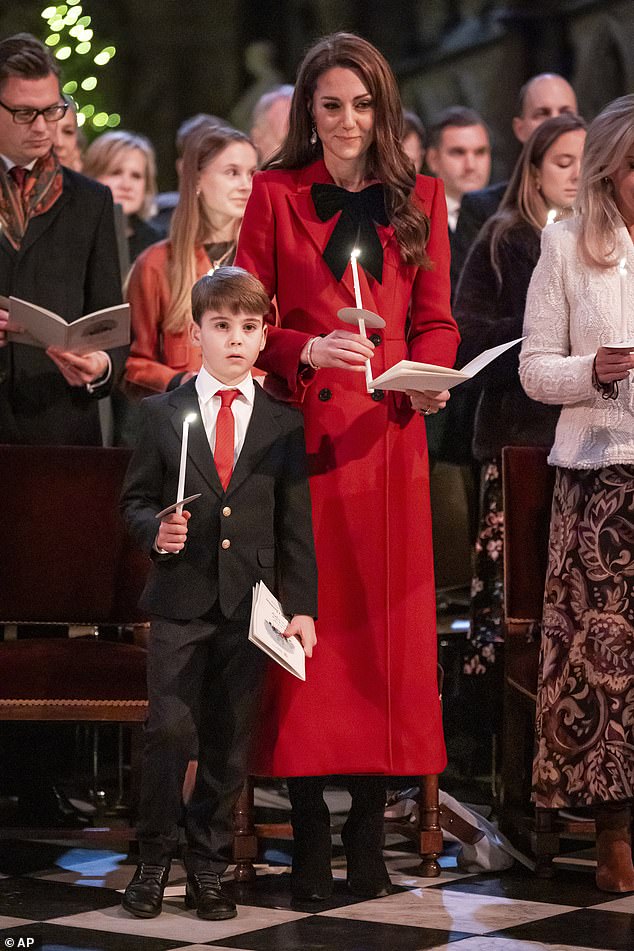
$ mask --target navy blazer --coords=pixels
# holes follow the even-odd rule
[[[70,324],[87,313],[122,303],[122,292],[114,225],[112,198],[109,189],[64,167],[62,194],[48,212],[31,219],[19,252],[14,249],[4,236],[0,236],[0,295],[17,297],[30,301],[58,314]],[[0,350],[0,442],[40,444],[101,444],[97,399],[108,394],[110,386],[99,387],[92,396],[84,387],[70,387],[43,349],[12,343]],[[125,356],[125,347],[111,352],[114,381],[121,372]]]
[[[202,421],[194,379],[168,393],[149,397],[141,403],[140,437],[126,474],[121,501],[123,514],[137,543],[151,555],[158,529],[156,513],[176,501],[183,419],[190,412],[198,417],[189,430],[185,496],[200,492],[202,497],[191,503],[186,546],[180,553],[154,556],[154,563],[140,603],[145,611],[181,621],[202,616],[217,604],[225,617],[249,617],[253,584],[261,579],[279,597],[286,613],[317,616],[317,578],[302,415],[299,410],[272,398],[256,382],[254,405],[245,440],[226,492],[222,488]]]
[[[491,185],[483,189],[467,193],[462,197],[457,224],[452,241],[452,289],[455,296],[457,285],[470,249],[486,221],[496,213],[508,185],[507,181]]]

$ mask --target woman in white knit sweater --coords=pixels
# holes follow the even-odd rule
[[[563,405],[549,462],[558,467],[551,520],[549,565],[546,583],[537,710],[537,748],[533,777],[533,799],[539,808],[594,806],[597,829],[597,886],[603,890],[617,892],[634,890],[629,806],[634,795],[634,378],[629,374],[634,367],[634,95],[626,96],[609,104],[588,129],[575,217],[548,227],[543,231],[542,252],[529,288],[525,320],[525,340],[520,359],[520,378],[529,397],[542,402]],[[610,348],[610,344],[630,341],[632,347]]]

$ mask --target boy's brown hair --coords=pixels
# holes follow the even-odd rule
[[[224,266],[216,269],[212,274],[201,277],[192,287],[192,314],[194,322],[200,326],[205,311],[213,310],[218,312],[227,311],[232,314],[243,313],[264,318],[270,312],[270,300],[262,284],[258,279],[242,268],[231,266]]]

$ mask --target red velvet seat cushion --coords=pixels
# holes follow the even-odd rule
[[[0,701],[21,700],[145,701],[147,697],[146,684],[146,650],[133,645],[78,639],[36,639],[0,643]]]

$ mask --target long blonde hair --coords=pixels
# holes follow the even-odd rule
[[[608,104],[589,126],[583,155],[581,176],[576,206],[581,215],[581,226],[578,241],[579,254],[586,265],[601,268],[608,268],[616,265],[616,231],[624,222],[616,204],[612,179],[628,155],[634,152],[634,93],[619,98]]]
[[[83,173],[89,177],[96,179],[111,174],[117,160],[123,153],[134,150],[138,150],[143,154],[145,161],[145,191],[144,200],[138,216],[146,221],[151,216],[155,197],[157,192],[156,171],[156,162],[154,148],[148,139],[144,136],[121,130],[104,133],[94,140],[85,152],[83,162]]]
[[[204,126],[187,137],[183,153],[178,202],[171,221],[170,232],[171,254],[168,267],[168,276],[171,293],[171,303],[163,325],[165,332],[177,333],[184,329],[191,320],[191,289],[197,278],[196,267],[196,247],[208,241],[214,230],[203,199],[198,193],[198,180],[200,172],[229,145],[236,142],[252,143],[248,136],[236,129],[219,126]],[[240,222],[236,221],[236,238]]]

